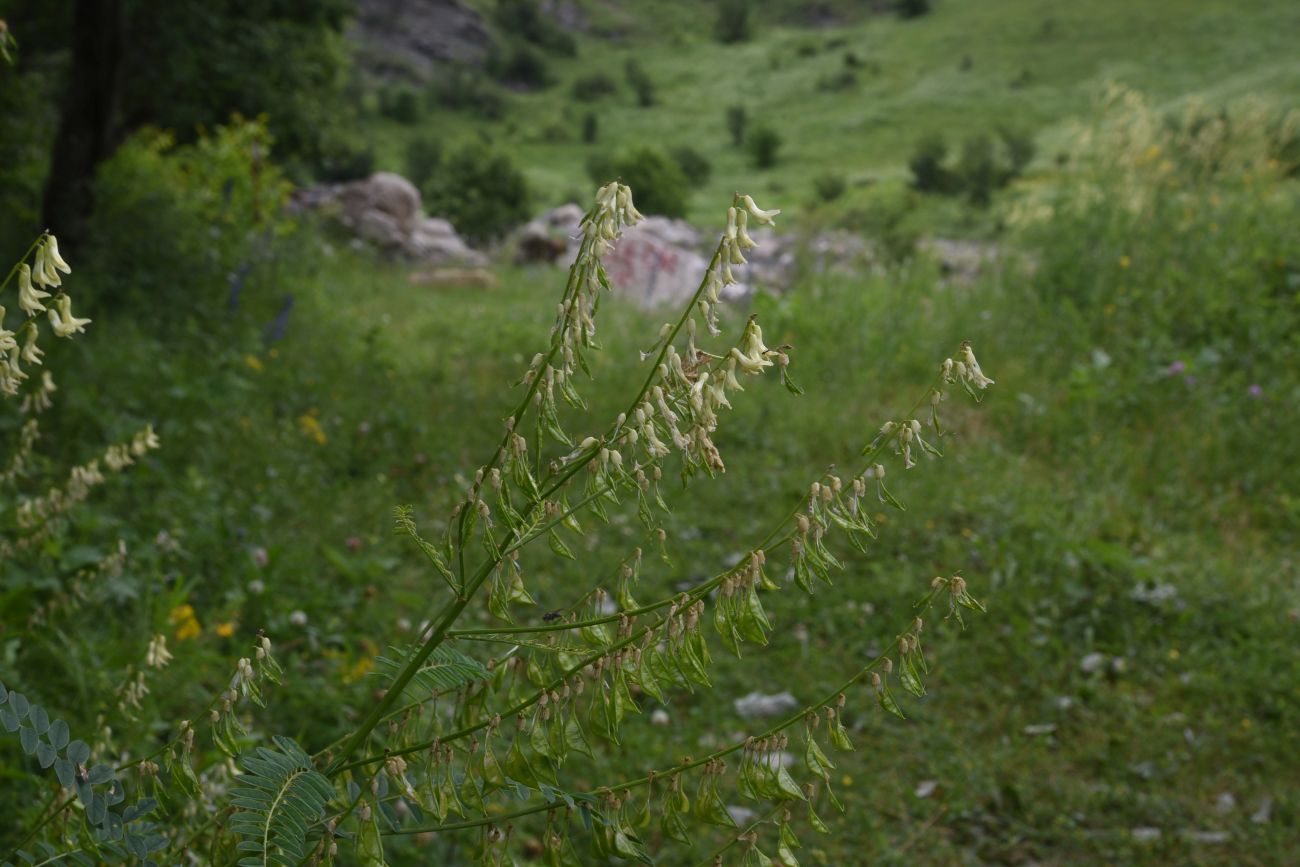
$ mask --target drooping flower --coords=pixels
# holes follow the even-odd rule
[[[55,307],[47,311],[52,328],[57,337],[71,337],[74,333],[84,333],[84,326],[90,324],[92,320],[88,318],[77,318],[72,314],[70,296],[62,294],[55,299]]]
[[[50,293],[35,287],[32,282],[32,272],[30,267],[25,263],[19,266],[18,277],[19,303],[22,310],[31,316],[46,310],[45,305],[41,303],[41,299],[50,297]]]

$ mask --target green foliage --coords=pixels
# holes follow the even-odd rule
[[[501,30],[513,37],[520,38],[547,51],[566,56],[574,56],[577,52],[577,46],[572,36],[557,23],[542,7],[537,0],[497,0],[494,17]]]
[[[819,176],[814,180],[813,189],[818,200],[824,202],[831,202],[841,197],[847,188],[847,182],[843,174],[831,173],[826,173]]]
[[[672,149],[671,156],[683,173],[691,187],[697,188],[708,183],[712,170],[712,164],[701,152],[690,146],[679,146]]]
[[[574,98],[583,101],[590,101],[599,99],[617,92],[617,85],[613,78],[603,72],[592,72],[575,79],[572,88]]]
[[[96,182],[96,198],[103,203],[91,218],[94,270],[103,277],[95,303],[132,298],[160,320],[209,315],[229,303],[231,273],[254,265],[266,240],[286,230],[282,212],[289,186],[269,156],[273,140],[262,122],[237,120],[187,145],[178,145],[170,134],[146,129],[132,138],[103,167]]]
[[[314,769],[310,757],[292,740],[277,736],[273,739],[276,749],[261,747],[241,758],[240,764],[245,773],[231,794],[230,803],[238,809],[230,819],[231,830],[240,837],[239,851],[253,853],[238,860],[240,867],[262,867],[266,865],[291,865],[301,862],[309,853],[306,846],[308,834],[324,818],[325,805],[334,798],[334,793],[329,781]]]
[[[379,97],[379,111],[381,115],[402,124],[411,125],[417,123],[421,116],[421,108],[419,95],[413,88],[399,86],[381,90]]]
[[[441,141],[433,138],[414,139],[407,144],[405,155],[405,176],[419,189],[426,189],[438,173],[442,170],[444,161],[444,151]]]
[[[506,154],[494,152],[475,145],[466,145],[449,155],[441,171],[434,175],[422,191],[427,211],[449,219],[460,233],[477,241],[487,241],[500,237],[529,217],[531,205],[528,184],[523,173]]]
[[[913,186],[917,191],[949,195],[964,194],[975,207],[986,208],[991,203],[994,192],[1005,187],[1018,177],[1032,159],[1036,149],[1032,137],[1004,126],[999,129],[998,140],[985,133],[974,134],[964,140],[959,158],[954,166],[948,166],[948,144],[939,132],[926,136],[917,143],[909,162]]]
[[[548,63],[540,52],[527,44],[516,42],[511,42],[501,49],[494,51],[488,60],[487,69],[495,79],[511,87],[536,89],[543,88],[551,83],[552,77]]]
[[[500,119],[505,111],[505,100],[499,88],[483,73],[470,67],[458,64],[448,64],[438,72],[431,85],[430,98],[435,105],[455,110],[473,113],[490,120]]]
[[[730,105],[726,110],[726,124],[733,146],[740,147],[745,141],[748,123],[748,116],[746,108],[742,105]]]
[[[140,120],[174,132],[182,142],[190,140],[202,128],[226,122],[233,112],[248,117],[265,116],[279,156],[314,169],[324,164],[355,121],[345,94],[349,55],[342,31],[350,6],[341,0],[305,4],[294,0],[221,0],[197,2],[182,1],[165,3],[131,2],[126,4],[130,42],[122,57],[122,114],[135,125]]]
[[[654,106],[656,102],[656,90],[654,82],[641,64],[634,58],[629,58],[625,65],[625,76],[628,83],[632,88],[637,97],[637,103],[640,108],[647,108]]]
[[[657,148],[646,146],[627,151],[611,159],[602,153],[588,162],[588,173],[594,183],[604,183],[614,179],[620,179],[629,186],[636,185],[638,207],[646,213],[672,217],[684,217],[690,190],[688,178],[681,165],[665,152]]]
[[[897,14],[904,19],[915,19],[926,15],[931,12],[932,5],[931,0],[894,0],[893,6]]]
[[[594,112],[588,112],[583,116],[582,127],[582,141],[587,144],[591,144],[596,142],[599,136],[599,123],[597,114]]]
[[[771,126],[762,125],[749,132],[746,143],[753,165],[759,169],[769,169],[777,164],[780,151],[783,141],[782,137]]]
[[[714,33],[717,40],[725,44],[733,44],[748,41],[752,35],[751,9],[749,0],[718,0]]]

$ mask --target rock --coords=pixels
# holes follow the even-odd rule
[[[491,51],[493,42],[490,32],[481,15],[464,0],[356,0],[354,17],[347,35],[356,46],[358,62],[363,70],[373,76],[387,80],[403,80],[423,85],[433,79],[440,67],[452,64],[481,66]]]
[[[1090,674],[1098,671],[1105,666],[1108,658],[1105,654],[1098,652],[1093,652],[1086,655],[1080,662],[1080,669],[1085,673]]]
[[[1051,734],[1055,732],[1057,727],[1055,724],[1047,723],[1042,724],[1036,724],[1026,725],[1022,730],[1024,734],[1032,736],[1038,736]]]
[[[364,180],[343,184],[337,197],[342,210],[340,219],[345,222],[361,220],[364,215],[377,212],[389,216],[405,232],[412,232],[421,214],[421,198],[418,190],[411,182],[397,174],[386,172],[379,172]]]
[[[764,694],[756,691],[734,701],[735,710],[743,719],[754,719],[774,716],[794,711],[800,707],[798,702],[790,692],[783,692],[776,694]]]
[[[1224,791],[1217,796],[1215,803],[1215,811],[1221,816],[1225,816],[1234,812],[1237,808],[1237,801],[1234,795],[1229,791]]]
[[[660,726],[667,726],[670,722],[670,715],[662,708],[656,708],[651,712],[650,720],[653,725]]]
[[[1261,801],[1258,808],[1251,814],[1250,821],[1255,824],[1266,824],[1270,821],[1273,804],[1273,799],[1266,795]]]
[[[938,787],[937,781],[933,780],[923,780],[915,788],[914,793],[917,798],[924,799],[929,797],[935,792]]]
[[[517,235],[518,260],[524,263],[554,263],[562,258],[571,259],[564,254],[572,247],[576,256],[577,242],[584,210],[573,202],[543,213],[520,229]]]
[[[1141,826],[1130,829],[1130,835],[1133,840],[1140,842],[1153,842],[1161,837],[1161,829],[1157,827],[1145,826]]]
[[[489,263],[486,255],[472,249],[462,240],[448,221],[424,215],[420,195],[416,187],[400,175],[380,171],[367,179],[343,184],[318,186],[295,192],[291,205],[295,211],[318,210],[330,214],[345,228],[361,239],[389,252],[395,252],[410,258],[439,265],[454,264],[481,268]]]

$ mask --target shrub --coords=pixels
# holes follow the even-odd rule
[[[948,154],[948,145],[942,133],[934,133],[924,137],[917,143],[909,160],[909,166],[912,176],[912,186],[921,192],[938,193],[952,193],[958,188],[957,178],[945,165]]]
[[[177,145],[171,134],[145,129],[131,138],[102,166],[96,181],[96,200],[101,203],[91,217],[89,255],[100,278],[98,290],[126,293],[139,309],[168,322],[189,317],[206,318],[225,306],[230,288],[230,275],[261,260],[267,239],[289,229],[282,214],[290,189],[276,165],[269,160],[271,138],[262,122],[237,119],[187,145]],[[97,306],[110,299],[101,294],[94,299]],[[111,301],[124,302],[129,299],[113,296]]]
[[[825,92],[837,92],[853,88],[858,82],[857,76],[852,68],[844,68],[833,72],[825,74],[819,77],[816,85],[818,90]]]
[[[643,108],[653,106],[656,100],[655,93],[655,86],[648,74],[635,58],[629,58],[625,65],[625,71],[626,79],[636,95],[638,105]]]
[[[671,155],[691,186],[697,188],[704,186],[708,181],[711,175],[711,163],[704,155],[697,150],[688,146],[678,146],[671,151]]]
[[[957,168],[957,174],[960,181],[961,188],[972,204],[978,207],[986,207],[990,204],[993,191],[999,187],[1002,176],[995,158],[993,138],[986,134],[979,134],[967,138],[964,142]]]
[[[921,17],[928,14],[931,10],[931,0],[894,0],[894,8],[899,17],[906,19],[913,19]]]
[[[406,177],[419,189],[424,190],[443,166],[444,154],[441,142],[435,139],[420,137],[408,142],[405,152],[405,161]]]
[[[480,243],[497,239],[530,217],[530,191],[524,174],[507,155],[474,144],[461,147],[448,158],[441,172],[434,176],[423,190],[426,208],[430,213],[447,218],[460,233],[472,241]]]
[[[498,120],[503,116],[505,109],[505,100],[499,88],[479,71],[463,65],[451,64],[434,79],[430,87],[430,99],[436,105],[451,109],[471,111],[489,119]]]
[[[419,97],[415,91],[407,87],[397,87],[384,89],[379,95],[379,110],[381,115],[403,124],[410,125],[416,123],[420,117]]]
[[[598,140],[599,132],[599,124],[597,115],[593,112],[589,112],[583,116],[582,127],[582,139],[584,143],[590,144],[594,143]]]
[[[506,46],[503,50],[495,52],[489,57],[487,68],[494,78],[510,86],[531,89],[539,89],[547,86],[551,79],[549,68],[541,54],[524,44],[516,42]]]
[[[572,87],[573,96],[578,100],[587,101],[595,100],[617,92],[617,84],[608,74],[601,72],[594,72],[582,76],[575,80]]]
[[[360,133],[355,131],[346,135],[341,134],[327,137],[320,145],[313,164],[305,168],[300,178],[296,173],[291,175],[296,182],[305,183],[315,180],[330,182],[344,182],[368,177],[374,172],[375,156],[373,145],[359,137]]]
[[[558,24],[541,8],[536,0],[498,0],[494,16],[501,30],[513,37],[522,39],[547,51],[566,56],[574,56],[577,52],[577,45],[572,36]]]
[[[814,191],[818,199],[823,202],[829,202],[841,197],[847,188],[847,182],[844,176],[838,173],[822,173],[815,178],[813,184]]]
[[[726,124],[733,146],[740,147],[744,142],[746,137],[748,120],[747,111],[743,105],[731,105],[726,110]]]
[[[776,164],[783,141],[780,135],[773,128],[766,126],[760,126],[753,130],[748,139],[748,148],[755,167],[762,169],[770,168]]]
[[[613,159],[597,155],[588,164],[589,175],[599,184],[618,178],[629,185],[633,182],[637,183],[639,207],[646,213],[672,217],[683,217],[686,213],[690,187],[687,177],[678,163],[661,149],[645,146],[622,153]]]
[[[719,0],[714,32],[717,40],[725,44],[732,44],[746,41],[751,37],[750,0]]]

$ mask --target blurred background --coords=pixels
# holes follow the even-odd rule
[[[409,502],[436,527],[514,403],[510,386],[545,339],[577,223],[599,183],[622,177],[651,219],[613,255],[600,359],[586,392],[599,419],[616,413],[669,306],[692,293],[735,190],[783,212],[726,305],[727,334],[756,312],[772,345],[789,342],[801,398],[765,381],[751,387],[717,437],[729,471],[675,498],[670,564],[642,570],[646,599],[730,565],[829,463],[848,464],[883,421],[905,409],[960,340],[970,338],[994,386],[980,407],[950,406],[948,454],[895,480],[908,511],[884,514],[880,541],[824,592],[773,594],[773,642],[739,660],[719,656],[713,690],[674,698],[628,730],[632,748],[607,754],[601,782],[639,775],[748,732],[738,699],[754,692],[813,700],[892,638],[933,576],[961,571],[989,613],[928,632],[933,679],[902,722],[857,701],[854,753],[834,757],[847,816],[823,813],[833,834],[805,841],[804,864],[1286,864],[1300,841],[1300,656],[1300,438],[1300,7],[1293,2],[981,0],[0,0],[13,65],[0,64],[0,262],[14,262],[43,228],[57,233],[87,335],[47,351],[60,385],[27,476],[0,497],[2,532],[17,535],[16,503],[150,421],[163,447],[98,489],[39,546],[0,562],[1,679],[109,743],[145,743],[207,703],[258,628],[275,637],[290,676],[258,723],[316,750],[371,701],[373,656],[413,636],[440,584],[391,531],[391,507]],[[0,843],[10,842],[35,809],[16,747],[1,744]],[[536,616],[569,605],[591,575],[560,559],[537,566]],[[121,686],[160,632],[176,657],[136,708],[121,703]],[[389,851],[392,864],[463,863],[453,842],[404,840]],[[593,562],[615,569],[634,520],[592,534]],[[6,452],[15,450],[25,419],[11,408],[0,419]],[[670,843],[663,863],[689,863],[691,853]]]

